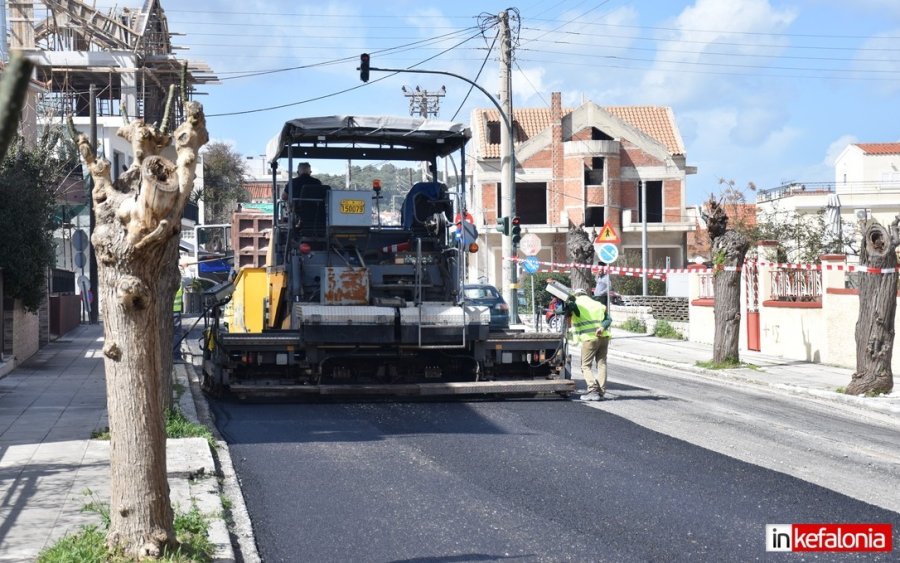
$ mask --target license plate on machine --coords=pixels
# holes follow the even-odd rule
[[[365,210],[365,204],[363,200],[342,200],[340,203],[340,212],[343,214],[363,214]]]

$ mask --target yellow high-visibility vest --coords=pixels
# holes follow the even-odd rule
[[[183,287],[179,282],[178,288],[175,295],[173,306],[173,312],[181,313],[183,309]]]
[[[577,343],[593,340],[597,338],[596,331],[601,328],[601,324],[606,317],[606,306],[584,294],[575,298],[575,304],[577,307],[577,311],[573,312],[571,319],[571,325],[569,329],[569,341]],[[602,336],[609,337],[611,333],[608,328],[602,332]]]

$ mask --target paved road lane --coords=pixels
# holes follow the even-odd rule
[[[763,528],[766,523],[888,521],[900,526],[898,515],[790,476],[740,461],[642,426],[608,409],[559,400],[470,403],[263,404],[215,403],[218,424],[230,445],[264,561],[721,561],[765,560]],[[626,399],[638,409],[668,400],[651,391],[641,391]]]

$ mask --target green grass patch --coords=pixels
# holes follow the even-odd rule
[[[631,332],[643,334],[647,332],[646,325],[644,322],[634,317],[628,317],[620,326],[621,329]]]
[[[217,446],[212,432],[205,426],[188,420],[182,412],[176,408],[166,410],[166,430],[168,438],[177,438],[200,437],[206,439],[211,448],[215,449]]]
[[[845,394],[846,392],[846,387],[842,386],[835,388],[835,392],[841,394]]]
[[[702,368],[714,370],[731,369],[746,367],[738,360],[730,359],[723,362],[716,362],[712,360],[704,361],[698,361],[696,365]]]
[[[683,335],[666,320],[659,320],[656,325],[654,335],[658,337],[682,340],[684,339]]]
[[[168,438],[176,438],[199,437],[206,439],[211,448],[215,449],[217,446],[215,439],[211,431],[205,426],[201,424],[189,421],[177,407],[166,411],[166,434]],[[91,432],[91,439],[104,440],[110,440],[110,432],[108,427]]]
[[[78,533],[64,537],[38,555],[37,563],[103,562],[112,563],[136,563],[137,560],[126,556],[120,550],[110,551],[105,543],[108,530],[109,506],[93,500],[82,510],[105,514],[106,519],[102,526],[92,525],[82,527]],[[165,563],[203,563],[212,561],[214,547],[208,538],[209,522],[208,518],[200,512],[195,504],[188,512],[176,512],[174,519],[175,536],[181,545],[175,550],[164,554],[158,561]]]

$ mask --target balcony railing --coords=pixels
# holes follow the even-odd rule
[[[835,188],[833,184],[806,185],[802,184],[790,184],[757,192],[756,202],[761,203],[795,195],[829,194],[834,192]]]
[[[813,270],[779,269],[770,272],[771,282],[770,300],[777,301],[802,302],[812,302],[821,301],[822,295],[822,279],[821,272]]]

